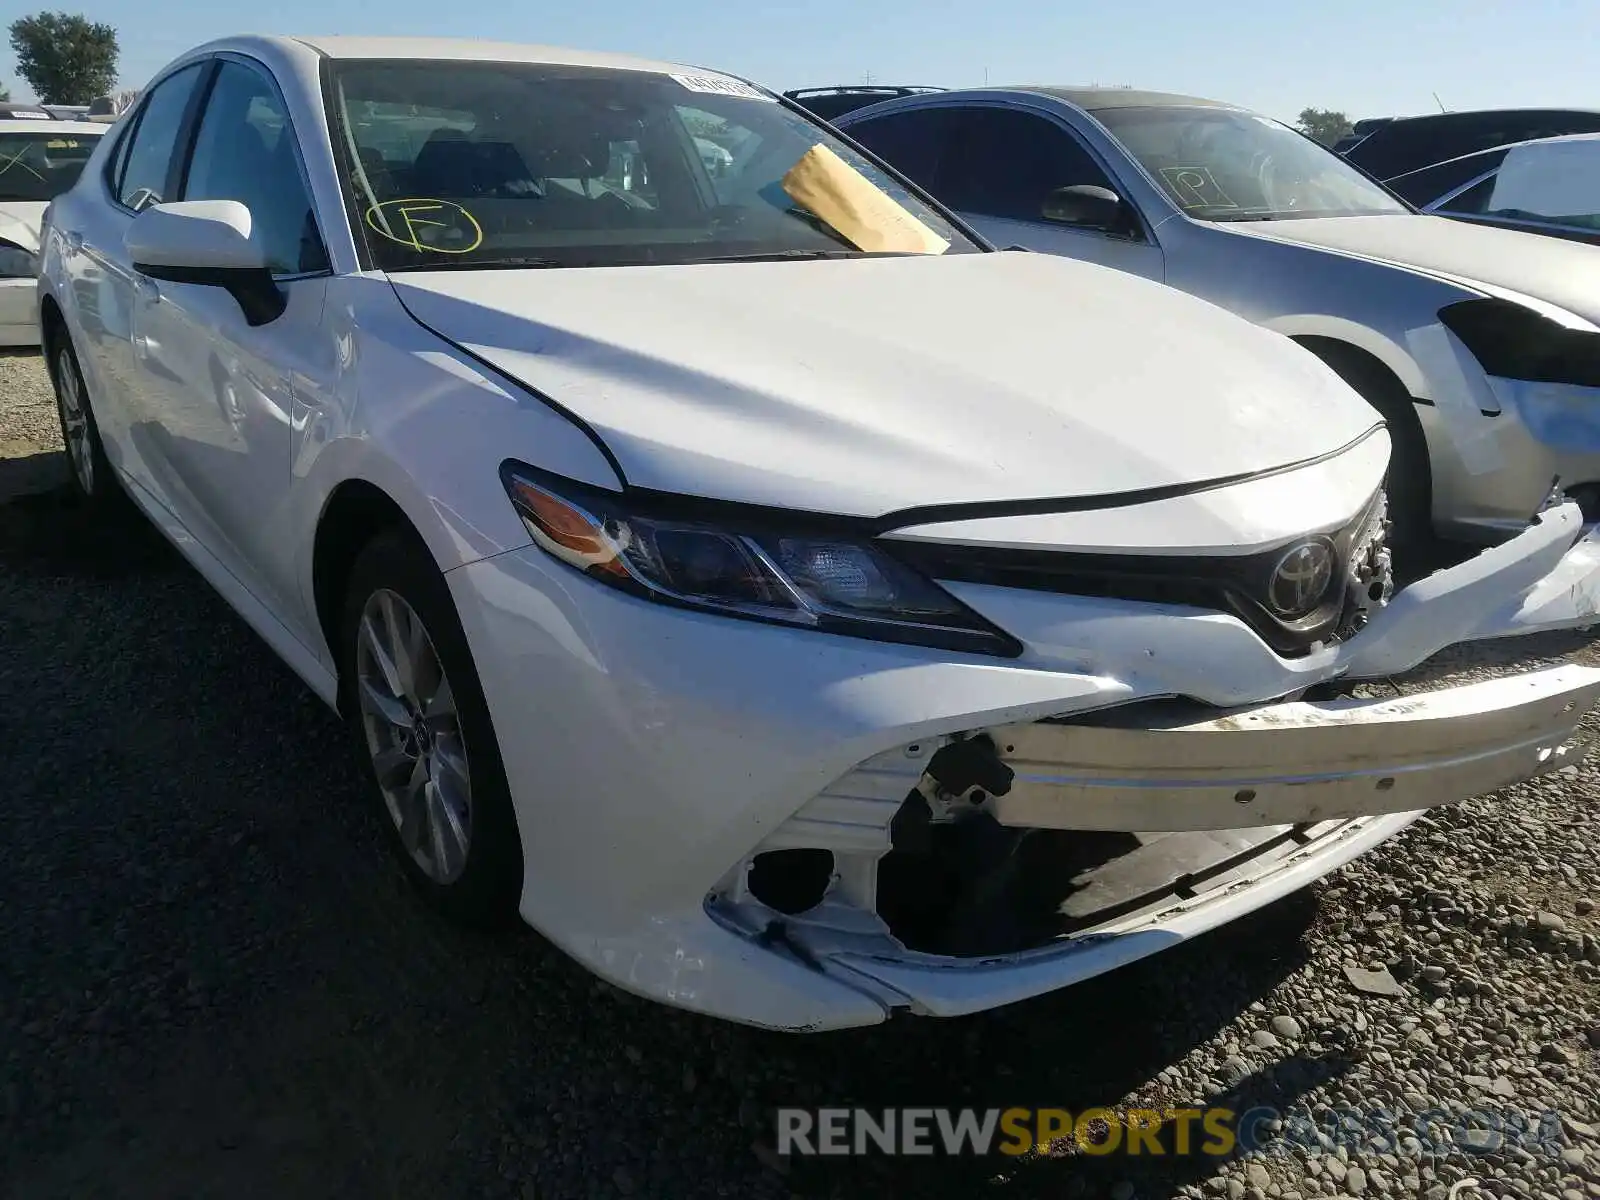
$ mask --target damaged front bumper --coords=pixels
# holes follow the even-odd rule
[[[1197,718],[1194,705],[1155,700],[1089,715],[989,727],[950,741],[916,744],[868,762],[807,806],[725,883],[716,903],[723,918],[831,968],[876,982],[889,1003],[940,1016],[966,1012],[1076,982],[1242,915],[1335,868],[1426,811],[1560,768],[1583,755],[1577,726],[1600,698],[1600,669],[1566,666],[1395,699],[1281,703]],[[812,871],[807,895],[802,873],[822,847],[830,852],[830,877]],[[875,844],[861,835],[871,827],[887,834]]]
[[[1490,791],[1564,765],[1588,748],[1575,742],[1577,722],[1600,698],[1600,670],[1567,666],[1399,698],[1269,704],[1225,713],[1174,702],[1115,709],[1093,723],[1053,720],[984,731],[1014,777],[1004,795],[988,797],[981,806],[1003,825],[1059,829],[1189,831],[1306,823],[1426,809]]]
[[[1450,643],[1600,622],[1600,540],[1583,538],[1576,504],[1548,510],[1522,536],[1403,590],[1354,638],[1295,659],[1280,658],[1235,617],[1190,608],[963,584],[949,588],[1027,647],[1021,659],[1001,661],[758,625],[650,605],[576,577],[535,550],[506,553],[448,573],[496,722],[524,848],[523,916],[581,962],[622,987],[671,1004],[769,1028],[814,1030],[869,1024],[898,1009],[944,1015],[987,1009],[1084,979],[1234,919],[1316,879],[1391,835],[1424,811],[1558,767],[1579,754],[1578,724],[1600,697],[1600,670],[1569,666],[1383,700],[1315,700],[1318,685],[1404,671]]]

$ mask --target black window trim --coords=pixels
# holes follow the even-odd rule
[[[1443,205],[1447,204],[1500,172],[1504,164],[1503,160],[1465,182],[1451,189],[1423,207],[1422,211],[1432,215],[1439,215]],[[1476,214],[1449,214],[1463,216]]]
[[[313,271],[273,273],[271,278],[280,283],[333,276],[332,258],[317,208],[315,192],[311,185],[295,121],[277,80],[265,63],[248,55],[234,51],[220,51],[209,58],[210,70],[197,91],[202,102],[186,114],[179,138],[181,164],[173,191],[180,199],[184,198],[201,122],[224,63],[230,63],[253,72],[262,78],[279,104],[285,118],[285,134],[291,137],[291,149],[302,188],[309,202],[309,211],[327,266]]]

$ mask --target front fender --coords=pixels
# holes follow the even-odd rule
[[[1279,241],[1226,227],[1184,220],[1181,240],[1169,254],[1168,282],[1200,295],[1287,337],[1327,337],[1361,349],[1389,368],[1414,399],[1435,404],[1448,403],[1460,385],[1459,370],[1438,371],[1439,339],[1449,336],[1436,315],[1445,305],[1485,295],[1466,284],[1337,250]]]
[[[336,374],[325,389],[301,393],[304,410],[296,415],[294,470],[302,602],[315,613],[312,581],[315,534],[332,495],[343,482],[359,480],[386,494],[413,524],[443,572],[530,543],[531,539],[505,494],[498,467],[506,457],[516,457],[562,475],[608,489],[622,486],[598,449],[575,425],[533,396],[491,378],[471,360],[416,323],[398,303],[387,280],[377,276],[349,276],[332,281],[326,313],[339,349]]]

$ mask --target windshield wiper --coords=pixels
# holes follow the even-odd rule
[[[528,269],[557,268],[587,265],[582,263],[566,262],[548,258],[517,256],[470,258],[458,255],[449,255],[437,260],[387,268],[390,273],[418,271],[470,270],[481,269]]]
[[[777,261],[807,259],[850,259],[868,257],[893,257],[902,256],[900,252],[871,252],[859,250],[803,249],[787,249],[787,250],[715,256],[682,260],[685,265],[707,263]]]

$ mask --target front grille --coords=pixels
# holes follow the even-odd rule
[[[1287,657],[1306,655],[1317,645],[1343,640],[1360,630],[1369,611],[1386,601],[1392,588],[1392,574],[1385,542],[1388,527],[1385,496],[1380,490],[1353,521],[1333,532],[1293,539],[1264,552],[1246,556],[1112,555],[942,545],[885,539],[881,545],[933,579],[1186,606],[1231,613],[1241,619],[1277,653]],[[1327,583],[1307,610],[1284,612],[1285,590],[1279,570],[1290,550],[1316,543],[1331,555]]]

